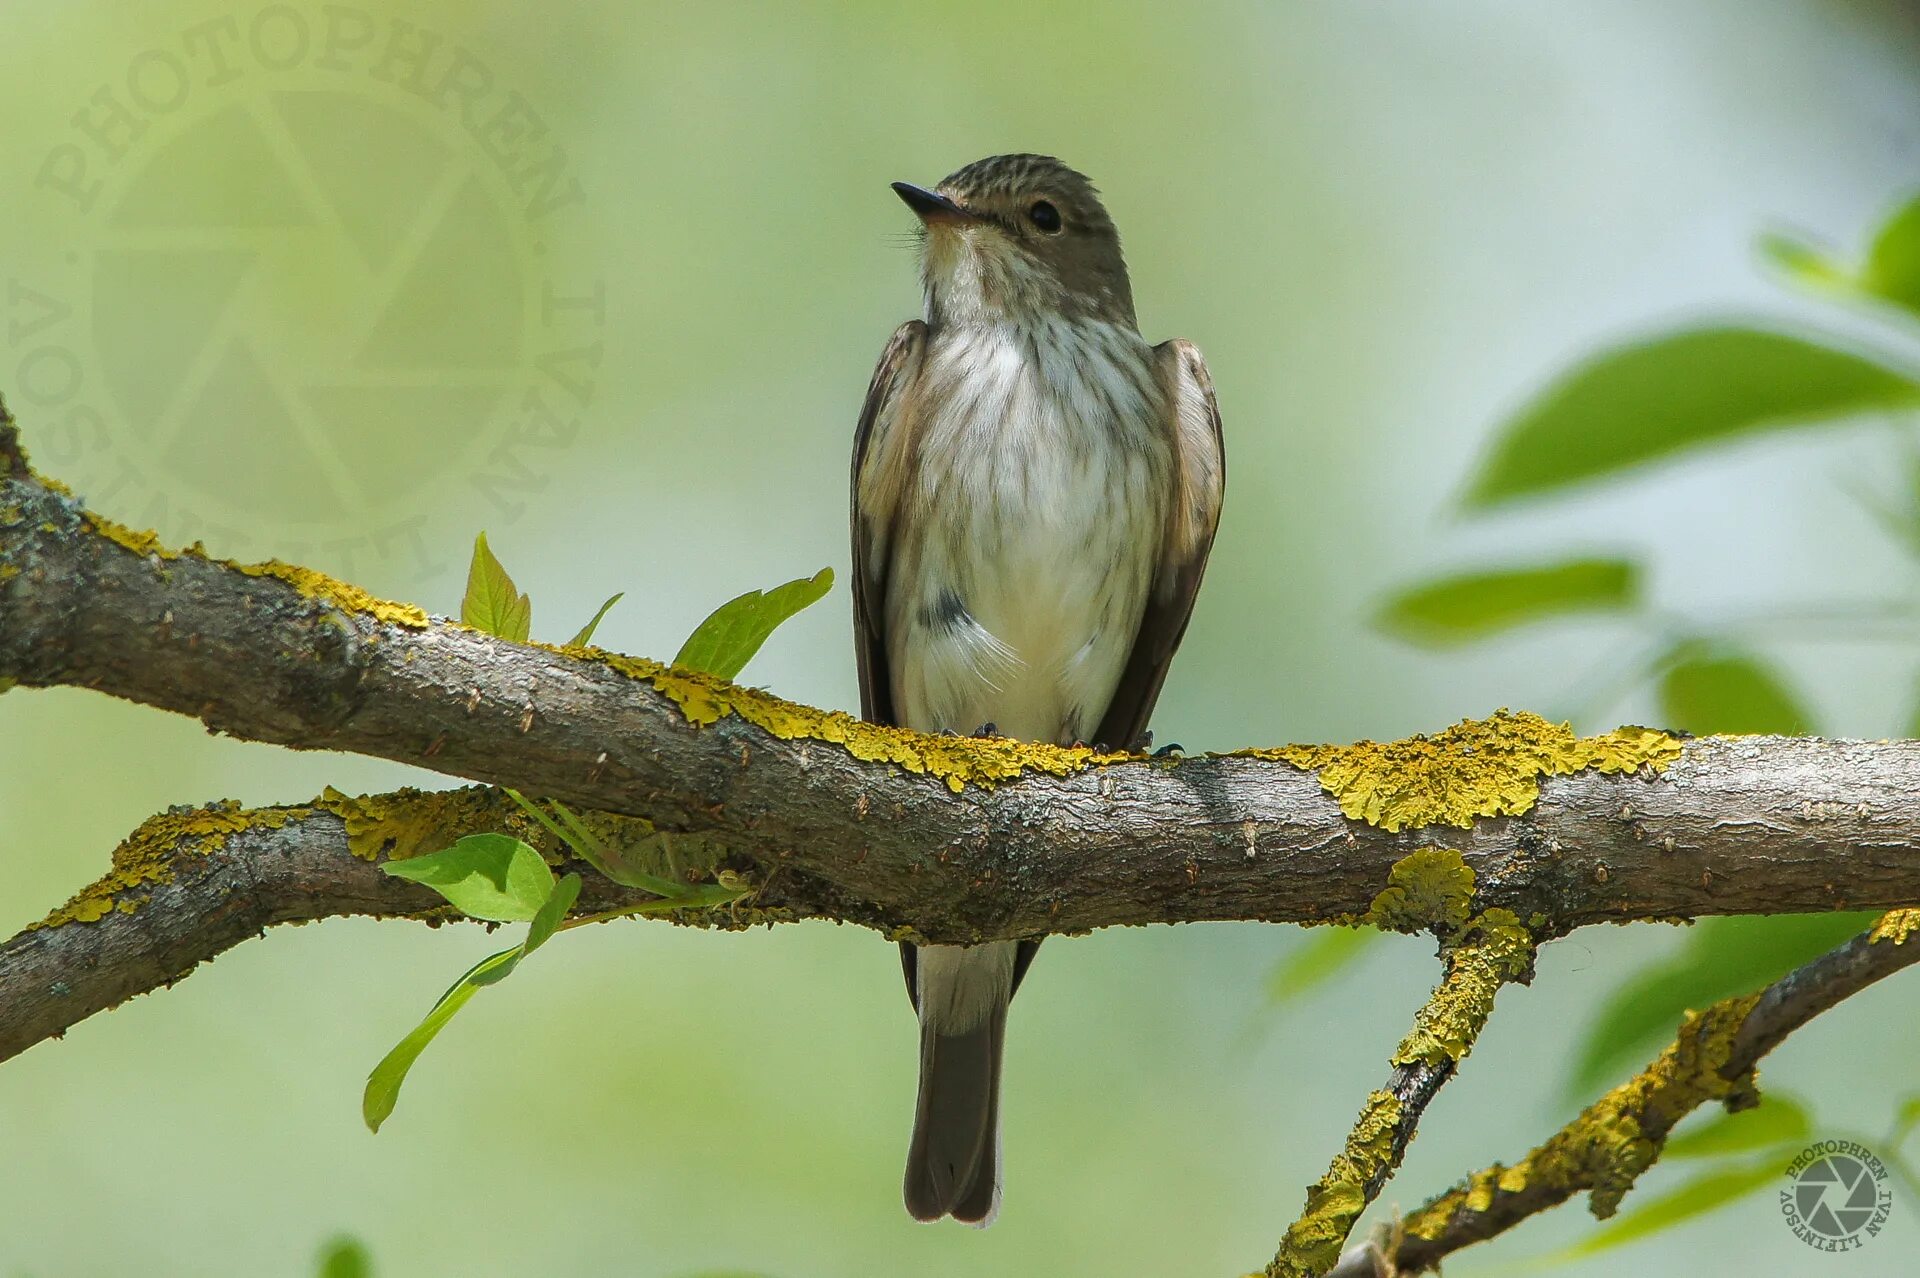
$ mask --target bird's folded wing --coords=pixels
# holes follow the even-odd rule
[[[1156,369],[1170,412],[1169,432],[1174,452],[1174,494],[1151,591],[1136,641],[1094,741],[1111,749],[1132,749],[1144,733],[1172,657],[1185,632],[1217,528],[1225,486],[1225,461],[1220,419],[1210,376],[1198,348],[1177,338],[1155,347]]]
[[[916,320],[900,325],[884,350],[871,380],[856,431],[851,471],[852,586],[854,631],[863,718],[878,723],[896,724],[884,626],[889,543],[899,535],[899,521],[907,515],[903,498],[910,475],[916,424],[903,409],[920,363],[927,332],[926,324]]]

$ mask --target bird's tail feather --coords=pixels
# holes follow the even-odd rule
[[[950,1214],[960,1221],[985,1226],[998,1210],[1000,1191],[1000,1155],[998,1131],[998,1093],[1007,1006],[1003,997],[979,1026],[961,1034],[942,1032],[922,1018],[920,1086],[904,1184],[905,1203],[910,1214],[924,1222]]]

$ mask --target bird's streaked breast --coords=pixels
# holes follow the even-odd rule
[[[943,330],[932,338],[916,391],[921,424],[915,471],[903,501],[911,508],[890,576],[888,626],[897,704],[910,727],[970,732],[990,722],[1003,734],[1036,740],[1075,740],[1095,730],[1135,638],[1165,522],[1172,461],[1150,349],[1130,326],[1060,320],[1032,326],[988,325]]]

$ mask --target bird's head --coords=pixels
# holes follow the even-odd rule
[[[952,324],[1042,321],[1053,318],[1086,319],[1134,325],[1133,300],[1117,232],[1089,179],[1053,157],[1027,154],[991,156],[956,171],[930,190],[906,183],[893,183],[893,189],[920,218],[924,231],[922,273],[930,321]]]

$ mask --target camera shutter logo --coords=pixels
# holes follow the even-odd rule
[[[1779,1195],[1781,1211],[1797,1238],[1820,1250],[1837,1252],[1854,1250],[1879,1233],[1890,1213],[1892,1196],[1884,1163],[1858,1142],[1837,1140],[1817,1142],[1799,1155],[1787,1170],[1789,1184]]]
[[[21,378],[23,405],[44,417],[43,451],[97,499],[130,511],[174,541],[204,537],[228,553],[251,553],[250,532],[267,519],[279,526],[275,553],[323,548],[332,567],[397,556],[421,570],[450,530],[422,527],[422,510],[460,509],[462,525],[510,522],[547,484],[546,468],[574,436],[595,393],[606,299],[599,280],[559,283],[549,251],[559,216],[584,198],[568,157],[531,104],[466,47],[425,28],[353,6],[275,4],[207,20],[132,56],[74,112],[72,132],[47,150],[33,183],[41,196],[75,217],[67,270],[9,282],[8,331],[21,359],[68,375]]]

